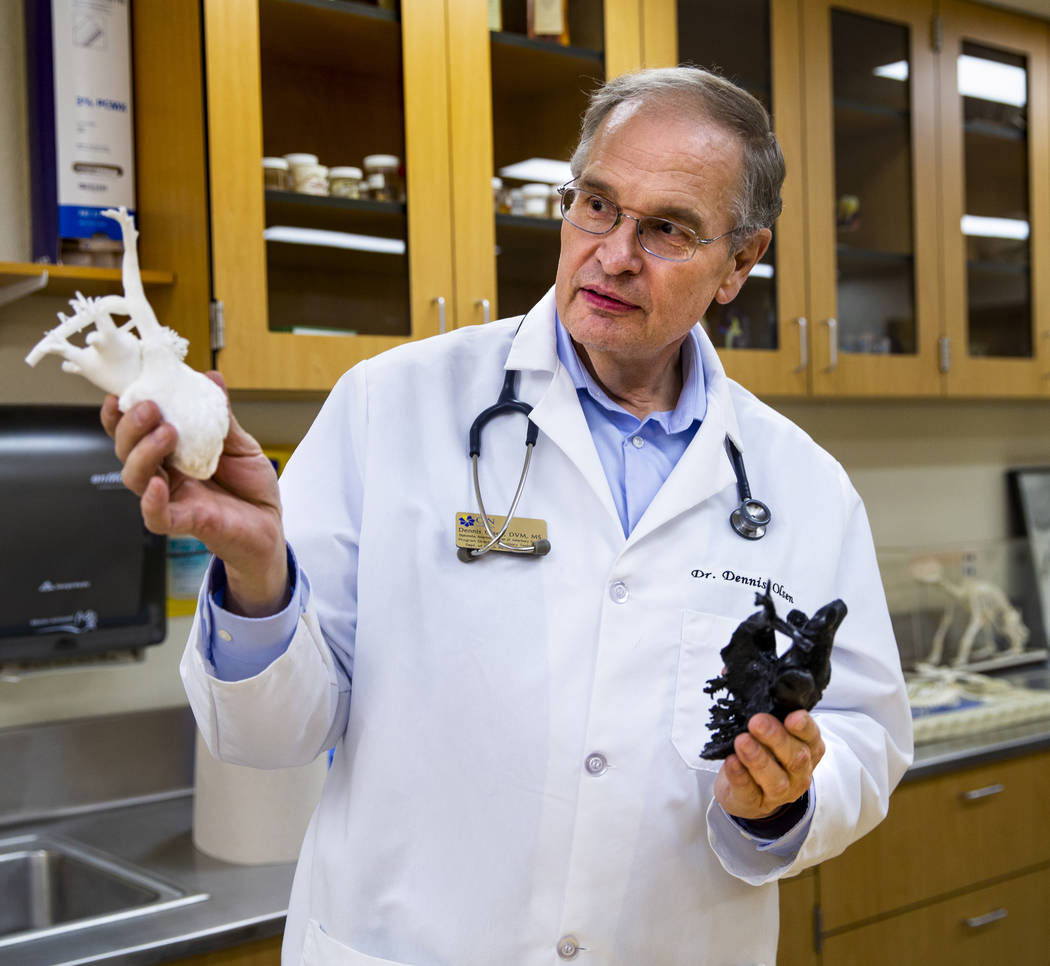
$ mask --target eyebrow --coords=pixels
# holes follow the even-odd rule
[[[672,206],[660,209],[657,213],[645,213],[651,217],[656,217],[678,222],[688,226],[702,235],[704,220],[698,213],[690,209]],[[577,179],[577,184],[581,187],[592,192],[608,196],[614,193],[611,187],[600,179],[581,177]]]

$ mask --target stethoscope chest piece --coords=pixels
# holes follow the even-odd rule
[[[747,498],[731,513],[730,521],[735,532],[746,539],[757,540],[764,536],[771,519],[771,513],[769,509],[764,503],[753,498]]]

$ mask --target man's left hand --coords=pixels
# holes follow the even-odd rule
[[[715,780],[714,791],[716,799],[728,814],[748,821],[770,818],[782,808],[800,798],[810,787],[813,770],[823,756],[825,748],[819,728],[811,715],[802,709],[790,713],[782,723],[772,715],[763,713],[753,716],[748,723],[748,731],[737,736],[734,742],[734,752],[727,757]]]

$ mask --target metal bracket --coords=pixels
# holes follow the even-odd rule
[[[0,289],[0,306],[6,305],[28,296],[44,288],[49,280],[49,273],[44,269],[38,277],[32,277],[12,283]]]
[[[217,352],[225,347],[225,333],[224,306],[222,300],[213,300],[209,306],[210,347],[213,352]]]

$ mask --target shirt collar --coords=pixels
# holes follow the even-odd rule
[[[676,433],[684,431],[703,420],[707,407],[705,376],[698,338],[694,327],[689,332],[682,346],[683,376],[683,387],[675,408],[669,412],[652,413],[647,419],[657,422],[666,433]],[[636,418],[608,396],[593,378],[580,359],[569,335],[555,311],[555,322],[558,358],[565,367],[578,391],[586,392],[594,401],[611,413],[622,414]]]

